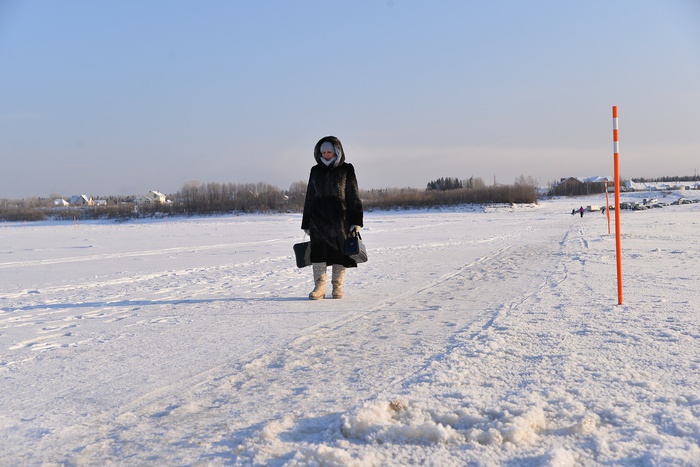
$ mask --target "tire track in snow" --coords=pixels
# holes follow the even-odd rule
[[[352,388],[361,395],[332,407],[319,407],[319,412],[332,415],[315,417],[305,414],[303,419],[296,419],[293,405],[288,402],[295,395],[287,395],[285,399],[276,400],[270,396],[272,404],[281,404],[289,409],[281,422],[275,419],[270,423],[259,426],[241,427],[234,435],[235,444],[239,442],[249,461],[269,451],[272,437],[283,447],[277,447],[276,458],[284,458],[282,453],[300,449],[288,440],[296,438],[307,439],[314,430],[327,436],[343,438],[339,430],[343,413],[350,412],[369,400],[385,399],[390,402],[398,391],[407,390],[425,383],[425,374],[431,374],[433,364],[451,358],[452,353],[480,335],[488,332],[509,314],[549,287],[553,273],[549,267],[553,262],[542,264],[541,247],[531,250],[532,244],[506,246],[408,293],[401,294],[403,299],[379,305],[383,309],[372,317],[376,326],[388,324],[400,313],[399,309],[413,303],[430,303],[424,297],[431,294],[443,296],[454,292],[455,282],[459,288],[455,298],[469,299],[469,308],[460,304],[445,310],[450,316],[463,311],[473,312],[453,321],[443,329],[447,332],[419,336],[421,341],[412,343],[397,361],[395,350],[370,355],[380,363],[375,366],[364,364],[362,368],[376,370],[363,376],[372,384],[367,387]],[[366,327],[355,321],[332,334],[324,335],[324,330],[306,338],[301,347],[295,348],[288,358],[268,355],[251,370],[257,372],[250,377],[257,379],[266,368],[275,369],[285,368],[284,363],[313,347],[320,340],[347,342],[353,328],[361,335]],[[391,332],[395,335],[409,334],[417,328],[440,328],[411,310],[411,323],[404,323],[404,329],[394,326]],[[329,370],[329,375],[318,383],[336,394],[340,392],[332,383],[345,379],[346,375]],[[487,297],[470,297],[469,288],[462,286],[475,280],[479,281],[479,292]],[[348,368],[350,362],[337,359],[322,363],[322,367]],[[263,384],[251,384],[249,388],[263,390],[277,384],[273,376]],[[512,280],[527,289],[508,289],[506,285]],[[370,339],[356,343],[358,347],[372,349]],[[530,271],[534,272],[525,281],[519,276]],[[239,385],[234,390],[247,389],[245,385]],[[388,348],[385,344],[379,346],[380,350]],[[334,413],[340,406],[341,414]]]
[[[136,274],[112,279],[81,282],[79,286],[74,283],[44,288],[37,290],[27,290],[19,292],[3,294],[0,298],[4,300],[17,299],[38,298],[39,294],[42,298],[53,294],[60,295],[80,289],[82,291],[89,289],[99,289],[122,285],[132,285],[138,283],[151,283],[155,280],[171,278],[175,276],[184,276],[201,277],[205,272],[253,267],[264,263],[283,264],[288,264],[292,261],[290,256],[280,256],[257,261],[248,261],[198,268],[161,271],[144,274]],[[0,312],[12,312],[26,309],[39,308],[41,304],[20,306],[7,306],[0,308]],[[46,307],[51,307],[49,302]]]
[[[47,259],[0,263],[0,269],[23,267],[43,266],[61,264],[80,262],[103,261],[113,259],[166,255],[170,255],[185,252],[199,252],[219,249],[226,250],[236,249],[236,247],[251,246],[266,244],[271,244],[283,242],[287,243],[291,240],[287,238],[278,238],[252,242],[230,243],[211,245],[205,245],[177,247],[152,250],[147,250],[130,252],[110,253],[105,254]]]

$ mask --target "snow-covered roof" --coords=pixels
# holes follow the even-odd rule
[[[85,195],[73,195],[70,200],[70,204],[76,204],[82,200],[85,204],[90,202],[90,198]]]
[[[602,183],[606,181],[610,181],[614,178],[606,176],[592,176],[588,177],[569,177],[562,179],[560,183],[562,183],[568,180],[573,179],[578,181],[582,183]]]
[[[612,177],[602,176],[591,176],[593,177],[588,177],[581,179],[584,183],[603,183],[606,181],[614,180],[613,179]]]

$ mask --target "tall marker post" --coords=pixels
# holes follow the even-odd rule
[[[611,224],[610,207],[608,191],[608,179],[604,180],[604,184],[606,203],[605,212],[607,217],[608,233],[609,235],[611,232]]]
[[[622,265],[621,234],[620,223],[620,184],[619,161],[619,138],[618,115],[617,105],[612,107],[613,121],[614,172],[615,202],[615,223],[616,245],[617,270],[618,288],[618,305],[623,304]]]

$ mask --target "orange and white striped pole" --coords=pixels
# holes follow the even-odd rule
[[[622,265],[621,234],[620,223],[620,184],[619,161],[619,137],[618,114],[617,106],[612,106],[613,122],[613,137],[614,159],[614,175],[615,197],[615,221],[616,243],[617,272],[618,286],[618,305],[623,304]]]

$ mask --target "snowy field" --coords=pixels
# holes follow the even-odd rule
[[[617,305],[615,240],[602,213],[571,216],[572,208],[606,202],[598,197],[545,200],[540,205],[366,213],[364,235],[370,261],[347,273],[345,299],[310,301],[311,270],[294,267],[292,244],[301,240],[300,215],[257,215],[112,223],[6,223],[0,225],[0,465],[344,465],[373,466],[418,464],[448,466],[700,465],[700,204],[621,212],[625,303]],[[653,194],[661,201],[671,202],[681,194]],[[623,194],[623,202],[650,194]],[[698,199],[697,190],[682,195]]]

